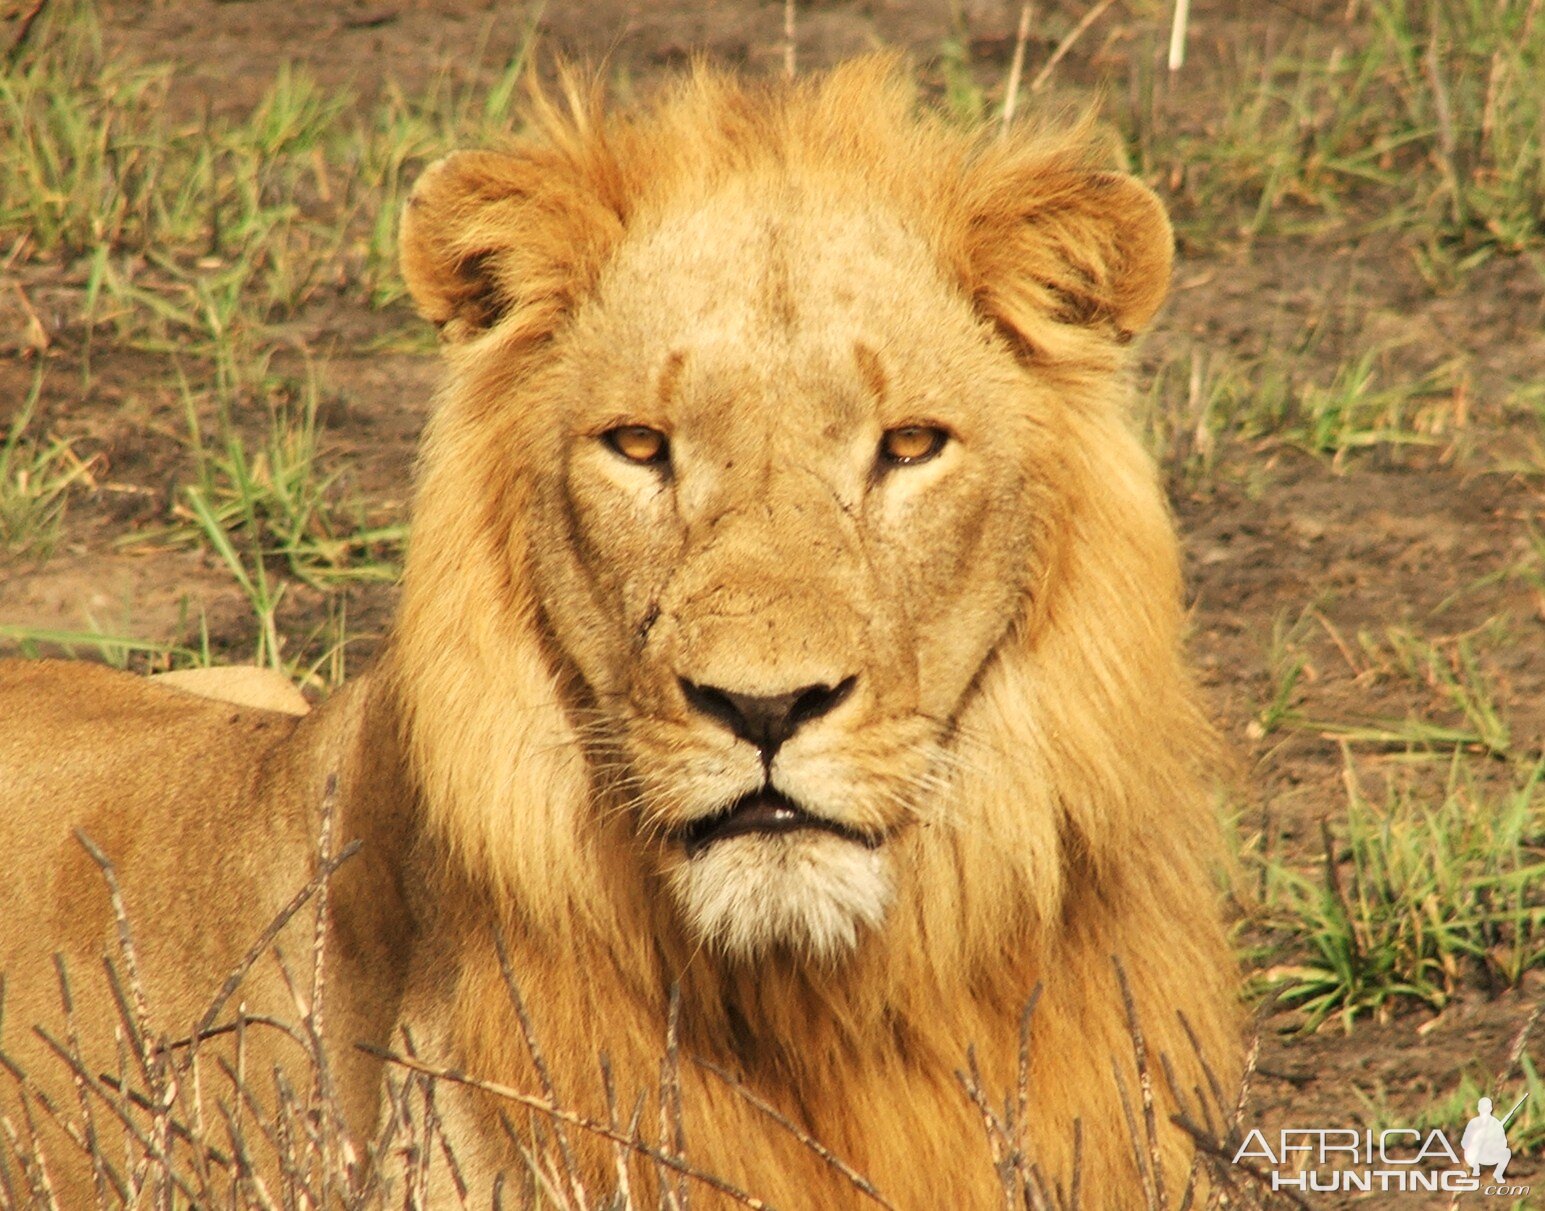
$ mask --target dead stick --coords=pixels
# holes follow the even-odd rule
[[[1172,73],[1177,71],[1184,65],[1189,15],[1189,0],[1176,0],[1173,16],[1170,41],[1168,51],[1168,70]]]
[[[361,843],[357,838],[344,847],[337,857],[323,864],[317,873],[275,917],[233,970],[194,1030],[195,1035],[200,1035],[209,1030],[225,1004],[234,993],[254,963],[268,948],[290,920],[316,893],[325,881],[359,851]]]
[[[1003,104],[1001,122],[1002,132],[1006,134],[1010,126],[1016,109],[1031,21],[1033,5],[1028,2],[1022,4],[1014,49]]]
[[[494,928],[494,939],[502,976],[512,1005],[515,1011],[545,1098],[556,1107],[559,1101],[557,1091],[517,980],[502,929],[496,924]],[[576,1155],[559,1119],[555,1125],[560,1151],[572,1192],[579,1206],[587,1206],[589,1201],[583,1183]]]
[[[679,1158],[582,1116],[502,1084],[473,1077],[458,1070],[439,1067],[363,1042],[355,1042],[357,1049],[376,1058],[431,1078],[448,1081],[519,1104],[551,1118],[631,1149],[655,1162],[718,1191],[734,1201],[755,1211],[774,1211],[769,1204],[744,1192],[730,1183],[693,1167]]]
[[[1030,85],[1031,93],[1039,92],[1045,84],[1056,66],[1076,42],[1099,17],[1112,6],[1115,0],[1100,0],[1075,26],[1057,47]]]
[[[785,0],[783,27],[783,57],[785,78],[791,81],[796,77],[796,0]]]
[[[856,1189],[881,1206],[894,1211],[893,1204],[878,1191],[871,1182],[807,1133],[727,1071],[709,1061],[693,1056],[693,1062],[710,1072],[746,1102],[790,1133],[798,1141],[848,1180]]]

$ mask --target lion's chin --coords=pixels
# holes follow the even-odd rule
[[[668,879],[692,933],[729,959],[751,959],[779,947],[815,961],[833,960],[854,949],[862,930],[879,928],[893,895],[893,877],[884,851],[812,829],[779,834],[747,834],[721,841],[673,869]]]

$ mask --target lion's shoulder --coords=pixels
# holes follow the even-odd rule
[[[153,679],[157,685],[197,696],[246,708],[299,716],[309,714],[311,707],[307,699],[285,675],[275,670],[253,666],[239,665],[178,670],[158,675]]]
[[[13,743],[32,751],[50,734],[88,733],[105,742],[117,733],[152,742],[169,732],[223,726],[243,714],[299,716],[310,710],[302,694],[279,673],[247,667],[190,670],[149,677],[81,660],[0,660],[0,717],[12,725],[0,730],[0,745],[8,735]]]

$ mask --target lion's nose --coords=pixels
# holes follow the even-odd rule
[[[856,681],[856,676],[848,676],[835,685],[813,684],[783,694],[766,696],[743,694],[679,679],[687,701],[694,709],[728,727],[736,736],[757,746],[766,761],[770,761],[777,749],[805,723],[829,713],[849,696]]]

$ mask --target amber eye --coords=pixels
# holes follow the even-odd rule
[[[908,465],[924,462],[934,457],[942,450],[948,439],[948,434],[942,429],[930,426],[906,426],[886,431],[881,439],[880,453],[885,462],[896,465]]]
[[[632,462],[644,465],[662,464],[668,458],[669,444],[665,434],[655,429],[645,426],[630,425],[614,428],[602,434],[602,440],[615,452]]]

